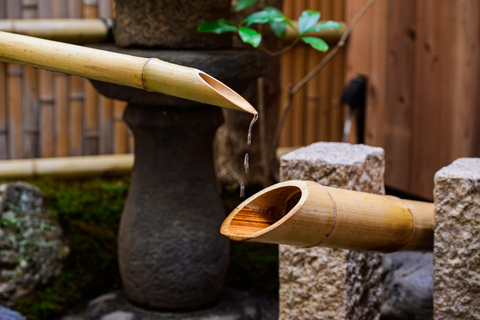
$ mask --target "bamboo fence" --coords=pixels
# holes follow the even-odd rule
[[[126,103],[100,96],[86,79],[12,64],[0,63],[0,159],[12,159],[46,157],[58,157],[118,153],[128,153],[133,151],[133,138],[122,118]],[[343,117],[341,108],[338,101],[343,87],[343,53],[331,62],[331,71],[323,70],[296,98],[284,130],[281,142],[282,146],[304,145],[321,140],[340,141]],[[0,19],[63,19],[114,18],[114,9],[113,0],[0,0]],[[282,57],[282,88],[298,80],[324,56],[302,45]],[[344,20],[344,1],[324,0],[301,0],[300,5],[293,0],[284,0],[284,12],[295,20],[303,9],[310,8],[322,11],[322,20]]]

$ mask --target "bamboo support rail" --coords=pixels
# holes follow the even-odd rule
[[[0,32],[0,61],[19,64],[83,77],[87,78],[156,92],[198,102],[255,114],[259,113],[243,98],[234,91],[219,81],[199,70],[170,63],[152,58],[143,58],[42,39],[4,32]]]
[[[293,245],[306,247],[319,246],[345,249],[390,252],[405,250],[427,251],[433,249],[433,235],[434,207],[433,203],[405,200],[390,196],[385,196],[322,186],[314,182],[293,180],[277,184],[263,190],[243,202],[225,219],[220,232],[231,240]]]
[[[0,161],[0,179],[19,179],[41,177],[71,178],[99,176],[106,175],[118,175],[127,174],[132,171],[134,160],[133,154],[123,154],[120,155],[84,156],[79,157],[49,158],[10,160]]]
[[[335,43],[339,41],[345,31],[346,25],[344,22],[339,22],[342,27],[337,29],[326,29],[314,32],[307,33],[302,36],[318,37],[329,43]],[[292,28],[288,27],[285,34],[281,39],[287,42],[293,42],[297,36],[297,32]],[[293,25],[298,29],[298,21],[293,21]],[[324,20],[320,22],[325,22]]]
[[[76,44],[97,43],[106,41],[113,33],[114,19],[0,19],[0,31],[15,33],[40,38]]]

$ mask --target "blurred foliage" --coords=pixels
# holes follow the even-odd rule
[[[52,319],[63,313],[68,313],[89,300],[109,291],[121,288],[121,282],[117,262],[117,234],[120,217],[127,194],[130,182],[128,176],[119,178],[78,180],[58,180],[44,178],[24,181],[40,188],[44,194],[48,210],[56,215],[63,229],[71,251],[60,276],[38,289],[34,293],[19,300],[15,308],[29,319],[34,320]],[[268,297],[278,297],[278,246],[252,243],[232,243],[230,267],[227,276],[227,286]],[[223,191],[223,197],[226,214],[232,211],[242,200],[239,196],[239,189]],[[260,184],[246,187],[247,197],[262,189]]]

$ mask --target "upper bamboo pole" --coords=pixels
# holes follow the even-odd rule
[[[341,28],[335,29],[326,29],[314,32],[310,32],[303,35],[302,36],[318,37],[329,43],[335,43],[339,41],[345,30],[346,26],[345,22],[338,22],[341,24]],[[297,36],[298,32],[290,27],[288,27],[285,34],[281,39],[287,42],[293,42]],[[298,21],[293,21],[293,25],[298,29]],[[320,22],[325,22],[324,20]]]
[[[234,91],[214,78],[199,70],[166,62],[153,58],[144,58],[47,40],[15,34],[0,32],[0,61],[21,64],[43,69],[60,72],[106,82],[147,90],[203,103],[242,111],[257,114],[256,110],[243,98]]]
[[[293,180],[277,184],[265,189],[246,200],[235,209],[222,224],[221,233],[232,240],[294,245],[306,247],[319,246],[345,249],[390,252],[402,250],[433,250],[433,233],[434,207],[433,203],[403,200],[392,196],[385,196],[321,186],[314,182]]]
[[[88,156],[57,158],[43,158],[0,161],[0,179],[20,179],[40,177],[73,178],[107,175],[118,175],[130,173],[132,171],[134,160],[133,154],[123,154],[121,155]]]
[[[70,43],[80,44],[91,43],[97,43],[106,41],[112,32],[114,23],[113,19],[24,19],[0,19],[0,31],[16,33],[34,37]]]

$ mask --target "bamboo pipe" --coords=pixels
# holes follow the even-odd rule
[[[156,92],[198,102],[255,114],[259,114],[248,102],[234,91],[219,81],[199,70],[166,62],[153,58],[144,58],[95,49],[15,34],[0,32],[0,61],[26,65],[47,70],[65,73],[92,79]]]
[[[339,22],[342,27],[337,29],[326,29],[314,32],[307,33],[301,36],[318,37],[327,42],[331,43],[335,43],[339,41],[345,30],[346,26],[345,22]],[[287,42],[293,42],[297,36],[297,31],[290,27],[287,27],[285,35],[281,39]],[[298,21],[293,21],[292,24],[298,29]],[[320,22],[325,22],[324,20]]]
[[[237,241],[257,242],[292,245],[306,247],[319,246],[345,249],[390,252],[402,250],[413,250],[424,251],[433,249],[433,233],[434,207],[433,203],[405,200],[390,196],[385,196],[322,186],[314,182],[293,180],[277,184],[265,189],[246,200],[233,211],[222,224],[221,233],[228,238]]]
[[[129,173],[132,171],[134,160],[133,154],[124,154],[122,155],[82,156],[78,157],[50,158],[29,159],[0,161],[0,179],[19,179],[41,177],[72,178],[97,176],[106,175],[120,175]]]
[[[15,33],[35,37],[63,42],[79,44],[104,42],[113,35],[114,19],[0,19],[0,31]]]

